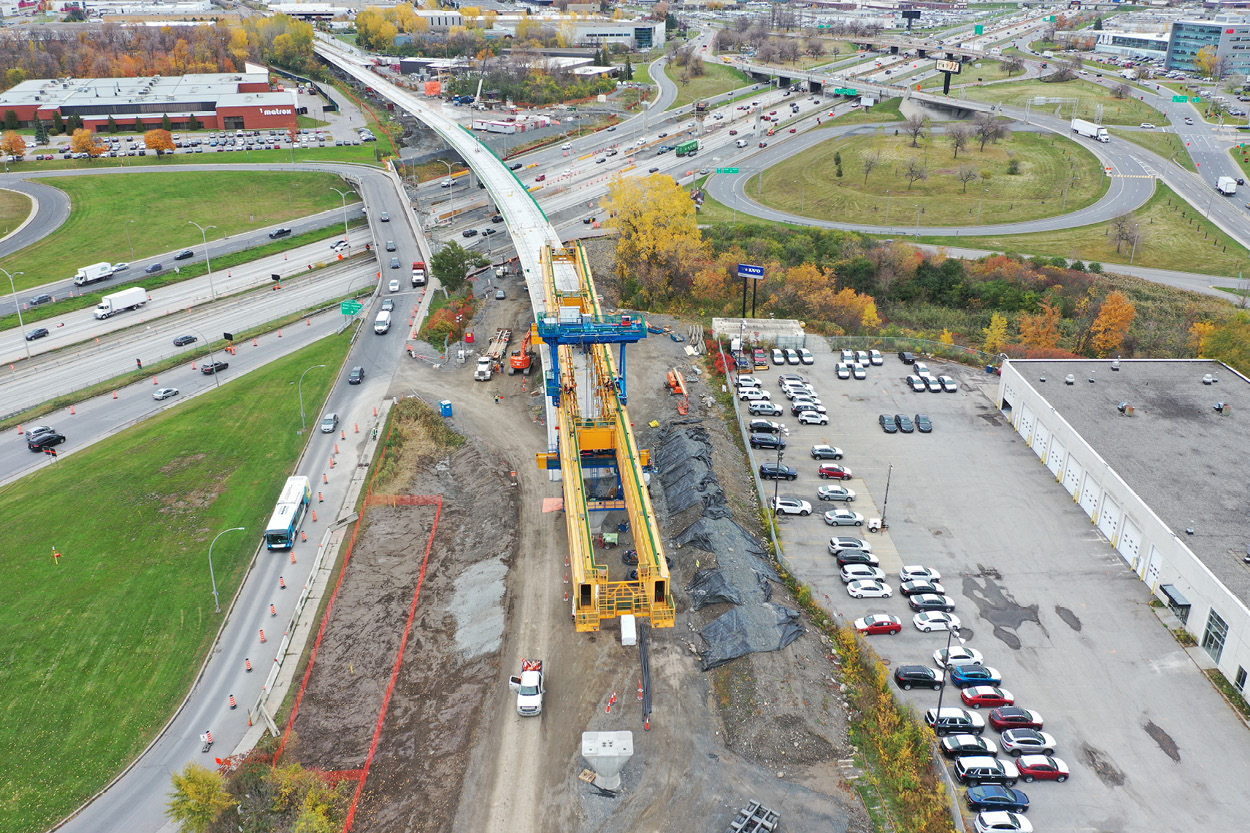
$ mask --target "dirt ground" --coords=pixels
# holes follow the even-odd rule
[[[401,367],[391,391],[454,401],[453,426],[470,439],[444,471],[419,470],[409,492],[444,494],[444,510],[405,660],[355,829],[377,831],[683,831],[718,833],[753,799],[779,810],[786,830],[866,831],[872,828],[839,763],[852,755],[828,647],[811,631],[780,652],[745,657],[707,674],[698,670],[699,627],[725,611],[721,605],[690,613],[683,589],[696,568],[715,561],[714,554],[668,544],[678,603],[676,628],[649,630],[654,711],[647,731],[638,698],[640,671],[638,649],[621,647],[616,621],[594,635],[574,632],[566,600],[566,536],[563,513],[542,513],[543,498],[560,496],[560,488],[533,461],[548,443],[535,384],[540,377],[498,376],[489,383],[471,383],[471,367],[413,362]],[[355,768],[363,762],[405,619],[431,518],[428,508],[371,510],[368,529],[362,533],[296,729],[298,760],[327,768]],[[691,368],[681,344],[653,335],[630,349],[629,412],[642,447],[653,446],[660,432],[647,423],[676,418],[676,404],[664,387],[664,373],[673,366]],[[714,464],[739,521],[753,529],[757,502],[740,453],[700,380],[693,383],[691,416],[705,417],[714,438]],[[580,734],[587,730],[632,730],[635,750],[617,796],[607,797],[576,777],[588,766],[580,756]],[[520,719],[506,681],[525,657],[545,659],[549,689],[541,718]],[[530,316],[525,294],[517,290],[507,302],[486,304],[476,328],[523,327]],[[652,489],[660,518],[667,518],[657,480]],[[772,601],[794,605],[780,585]],[[666,540],[682,530],[664,526]]]

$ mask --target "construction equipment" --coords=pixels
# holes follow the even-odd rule
[[[494,337],[488,346],[487,350],[485,355],[489,357],[497,363],[501,362],[503,358],[507,355],[507,349],[510,343],[512,333],[512,329],[501,328],[497,329]]]
[[[689,395],[683,375],[676,367],[668,372],[667,377],[671,395],[678,395],[683,397],[677,407],[679,414],[684,416],[689,413]]]
[[[519,372],[527,376],[531,374],[535,353],[531,348],[533,332],[532,327],[527,329],[519,350],[513,351],[510,357],[510,376]]]

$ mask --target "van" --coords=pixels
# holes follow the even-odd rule
[[[377,335],[385,334],[389,331],[391,324],[391,312],[387,311],[382,311],[376,317],[374,325],[374,330]]]
[[[736,148],[743,148],[747,146],[747,140],[743,139],[738,139],[736,142]]]

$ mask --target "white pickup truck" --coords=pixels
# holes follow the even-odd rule
[[[545,690],[545,680],[542,659],[523,659],[521,674],[517,676],[510,676],[510,688],[517,693],[517,711],[520,716],[539,716],[542,711],[542,701]]]

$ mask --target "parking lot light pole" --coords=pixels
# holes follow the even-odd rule
[[[213,568],[212,555],[212,551],[217,539],[228,532],[233,531],[243,531],[245,527],[237,527],[224,530],[218,534],[210,545],[209,556],[210,578],[212,585],[212,591],[214,596],[216,611],[219,615],[222,612],[219,601],[218,591],[215,582],[215,576]]]
[[[193,221],[188,221],[188,223],[194,225],[201,230],[210,285],[211,300],[216,301],[215,289],[212,278],[211,261],[208,250],[206,234],[207,230],[218,228],[214,225],[204,227]]]
[[[777,451],[777,465],[778,469],[777,476],[774,477],[774,495],[773,512],[775,518],[777,511],[779,486],[780,478],[780,474],[783,457],[783,449],[779,444]]]
[[[19,320],[19,330],[22,331],[24,341],[23,341],[28,359],[32,358],[30,351],[29,342],[25,338],[24,324],[21,317],[21,306],[17,298],[14,279],[14,274],[19,275],[25,274],[23,270],[12,274],[5,270],[0,268],[10,279],[15,307]]]
[[[133,245],[132,246],[128,225],[137,221],[133,220],[128,220],[126,226],[126,231],[128,246],[130,249],[133,260],[135,256]]]
[[[939,697],[937,707],[937,716],[940,720],[940,715],[946,683],[947,672],[950,666],[949,659],[949,652],[953,636],[958,637],[958,627],[948,627],[948,635],[946,649],[946,660],[942,666],[942,675],[941,686],[939,689]],[[963,643],[962,638],[959,643]]]
[[[302,383],[304,376],[308,372],[313,369],[327,367],[323,364],[319,364],[311,367],[305,370],[301,376],[297,387],[299,396],[301,416],[301,435],[306,429],[306,424],[305,411],[302,396]]]

